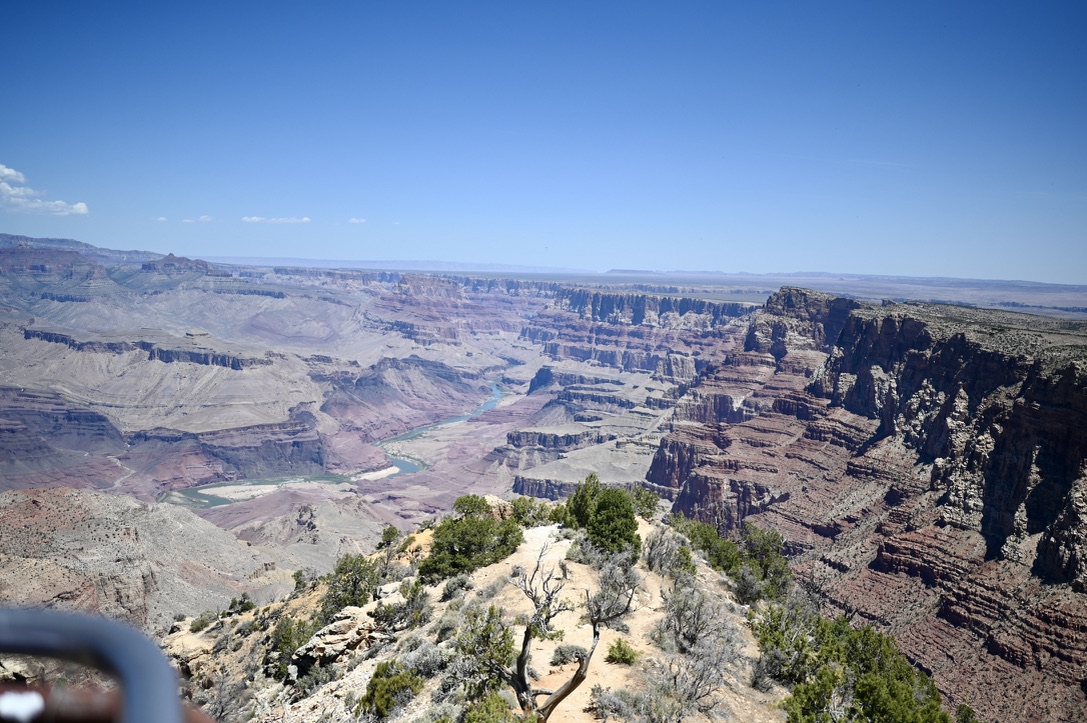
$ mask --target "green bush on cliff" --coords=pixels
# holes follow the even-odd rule
[[[596,549],[611,553],[630,552],[635,560],[640,553],[641,545],[635,508],[635,498],[629,490],[603,487],[594,472],[580,484],[566,502],[564,524],[572,528],[585,530],[589,541]]]
[[[459,498],[454,504],[455,516],[446,519],[435,527],[429,556],[419,565],[420,576],[427,582],[433,582],[462,573],[467,573],[502,560],[514,552],[523,539],[522,529],[514,519],[499,520],[492,516],[490,506],[481,497],[470,495]]]
[[[867,626],[855,630],[843,616],[833,620],[822,618],[811,605],[794,597],[784,603],[770,605],[753,622],[761,653],[753,683],[760,688],[758,676],[766,675],[792,687],[791,695],[782,703],[790,723],[817,723],[834,720],[861,721],[886,721],[890,723],[951,723],[952,717],[941,708],[941,697],[928,675],[912,666],[898,649],[893,638]],[[957,715],[968,720],[972,712],[968,707]]]
[[[407,671],[401,670],[395,661],[386,661],[378,664],[355,711],[356,715],[368,713],[379,719],[385,719],[396,709],[407,703],[423,688],[425,681],[419,676]]]
[[[378,565],[363,554],[346,554],[338,559],[335,568],[327,577],[328,587],[320,602],[320,607],[316,620],[319,628],[326,625],[346,606],[363,606],[369,602],[380,583]]]
[[[751,604],[762,598],[779,599],[789,590],[792,578],[783,550],[784,541],[781,535],[775,531],[762,529],[750,523],[745,524],[738,543],[722,537],[713,525],[688,519],[681,514],[673,514],[670,518],[670,523],[675,530],[688,538],[696,549],[703,551],[710,566],[727,574],[735,580],[735,591],[740,602]]]
[[[271,634],[271,640],[264,663],[272,665],[271,676],[278,680],[282,680],[286,678],[293,653],[306,642],[318,628],[316,624],[284,616],[279,619]]]

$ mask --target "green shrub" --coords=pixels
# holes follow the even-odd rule
[[[593,512],[586,527],[589,541],[598,549],[613,553],[632,551],[636,555],[640,553],[641,541],[637,532],[638,524],[629,492],[613,488],[606,488],[599,491],[596,497]]]
[[[564,524],[570,527],[579,528],[586,528],[595,513],[598,496],[603,489],[596,474],[592,472],[575,490],[570,496],[565,504],[565,511]]]
[[[229,606],[226,612],[227,615],[235,615],[250,611],[256,608],[255,604],[251,599],[248,592],[244,592],[240,599],[232,598]]]
[[[627,551],[631,552],[635,562],[641,550],[641,540],[637,533],[638,526],[632,493],[627,490],[603,487],[595,473],[591,473],[572,493],[565,504],[563,523],[566,527],[585,530],[592,545],[599,550],[613,553]]]
[[[413,629],[428,622],[431,615],[431,607],[429,603],[429,597],[420,581],[416,581],[412,584],[402,583],[400,590],[404,602],[389,604],[380,603],[370,614],[381,628],[388,631],[400,631],[408,629]]]
[[[343,676],[343,671],[339,666],[331,665],[323,668],[319,665],[315,665],[309,672],[298,680],[295,687],[304,694],[308,694],[317,688],[330,682],[337,680]]]
[[[382,536],[375,549],[381,550],[392,546],[399,541],[401,534],[399,530],[395,526],[387,525],[382,531]]]
[[[492,511],[488,502],[482,497],[478,495],[471,494],[460,497],[454,501],[454,511],[461,516],[480,516],[489,515]]]
[[[847,720],[908,721],[912,723],[951,723],[951,716],[941,709],[941,697],[928,675],[912,666],[896,646],[894,639],[869,627],[854,629],[843,616],[833,621],[822,618],[810,607],[790,599],[785,605],[773,604],[755,619],[754,627],[762,655],[756,669],[756,676],[768,676],[792,686],[791,695],[782,703],[790,723],[828,720],[832,708],[845,708]]]
[[[472,704],[465,712],[463,723],[517,723],[523,719],[511,709],[509,704],[502,695],[496,692],[492,692],[483,699]]]
[[[513,500],[511,504],[513,517],[523,528],[530,528],[550,524],[551,506],[544,502],[522,496]]]
[[[481,567],[496,563],[512,554],[524,539],[521,528],[513,519],[497,520],[490,515],[490,508],[484,499],[473,494],[459,498],[453,505],[459,516],[443,520],[434,530],[430,554],[420,565],[419,574],[425,581],[432,582],[461,573],[469,573]]]
[[[687,537],[695,548],[703,551],[711,567],[724,572],[734,579],[737,598],[742,602],[750,604],[762,598],[779,599],[790,589],[792,579],[787,560],[783,555],[784,541],[781,535],[775,531],[762,529],[750,523],[746,523],[740,536],[739,544],[723,538],[713,525],[690,520],[678,514],[670,516],[670,522],[674,529]]]
[[[356,709],[354,714],[369,713],[380,719],[387,718],[394,710],[410,701],[424,687],[424,680],[417,675],[400,669],[395,661],[386,661],[378,664]]]
[[[198,633],[206,628],[218,619],[218,612],[208,610],[203,612],[193,620],[190,626],[190,633]]]
[[[639,657],[639,653],[622,638],[616,638],[609,647],[607,655],[605,659],[608,663],[628,665],[633,665]]]
[[[288,616],[284,616],[279,619],[271,634],[270,645],[263,663],[272,665],[271,676],[278,680],[284,680],[287,676],[291,658],[295,651],[310,639],[317,629],[317,625],[313,623],[294,619]]]
[[[328,587],[321,599],[317,621],[321,627],[327,624],[346,606],[363,606],[371,600],[380,582],[377,565],[366,556],[361,554],[348,554],[339,558],[333,571],[328,576]]]
[[[642,487],[636,487],[631,490],[632,501],[638,516],[647,521],[651,520],[657,513],[660,497],[655,493]]]

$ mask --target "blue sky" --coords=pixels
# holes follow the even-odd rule
[[[189,255],[432,260],[605,269],[843,272],[1087,282],[1087,3],[978,2],[522,3],[359,3],[2,3],[0,9],[7,69],[0,86],[0,231]]]

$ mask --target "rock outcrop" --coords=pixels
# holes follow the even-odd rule
[[[23,331],[26,340],[38,340],[61,344],[79,352],[120,354],[137,350],[147,352],[149,360],[159,361],[167,363],[180,362],[199,364],[207,366],[219,366],[235,370],[240,370],[256,366],[273,364],[272,359],[268,357],[246,357],[206,348],[192,342],[186,347],[172,347],[145,340],[128,341],[109,339],[89,340],[83,341],[75,339],[71,334],[55,331],[28,328]]]
[[[675,501],[675,510],[732,529],[749,520],[784,533],[800,573],[815,581],[833,607],[895,631],[908,655],[933,675],[951,701],[967,700],[986,718],[1002,720],[1030,718],[1044,693],[1041,715],[1048,720],[1077,720],[1087,706],[1087,556],[1087,506],[1087,329],[1082,323],[927,304],[866,305],[797,289],[782,289],[751,322],[743,350],[705,372],[677,404],[674,431],[663,439],[646,481]]]

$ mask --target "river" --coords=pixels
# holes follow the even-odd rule
[[[251,480],[217,483],[168,492],[159,497],[158,501],[199,509],[221,506],[261,496],[273,490],[269,488],[301,483],[351,484],[350,475],[318,475],[317,476]],[[455,417],[418,427],[375,444],[384,450],[386,445],[413,439],[442,426],[470,420],[496,407],[504,395],[496,382],[491,384],[491,396],[469,414]],[[389,455],[390,463],[397,471],[386,475],[381,479],[387,479],[393,476],[418,472],[426,468],[426,464],[419,460]]]

